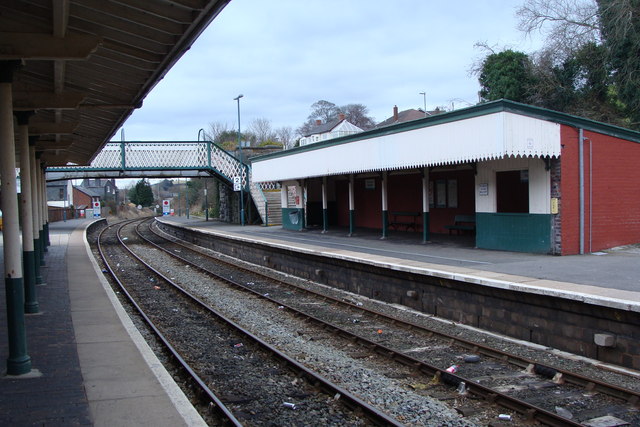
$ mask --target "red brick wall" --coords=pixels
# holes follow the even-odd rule
[[[81,205],[85,205],[89,208],[92,208],[92,201],[91,197],[80,191],[74,188],[73,190],[73,194],[74,206],[77,207]]]
[[[593,132],[585,131],[584,154],[585,210],[585,229],[584,246],[585,252],[591,252],[622,245],[640,242],[640,166],[640,143],[633,142]],[[579,169],[578,130],[564,125],[561,130],[562,142],[562,182],[561,186],[562,226],[562,255],[579,253]]]

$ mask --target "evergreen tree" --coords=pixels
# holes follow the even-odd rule
[[[135,186],[130,189],[128,193],[129,200],[137,206],[140,205],[144,207],[150,207],[154,202],[154,196],[149,182],[144,179],[142,179],[136,183]]]

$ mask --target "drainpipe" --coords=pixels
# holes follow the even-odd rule
[[[580,254],[584,254],[585,238],[585,206],[584,183],[584,131],[581,127],[579,130],[579,222]]]

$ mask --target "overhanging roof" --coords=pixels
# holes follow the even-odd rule
[[[504,100],[500,100],[468,108],[369,131],[350,136],[297,148],[252,159],[252,173],[254,182],[282,181],[332,175],[412,168],[480,161],[514,156],[555,157],[560,156],[560,125],[564,124],[630,140],[640,142],[640,133],[633,131],[565,114]]]
[[[0,4],[0,61],[18,60],[24,63],[14,75],[13,94],[15,110],[35,110],[36,114],[30,118],[30,134],[38,136],[37,150],[44,151],[43,158],[49,165],[63,165],[70,161],[82,165],[88,164],[136,108],[140,107],[144,98],[188,49],[194,41],[230,0],[3,0]]]

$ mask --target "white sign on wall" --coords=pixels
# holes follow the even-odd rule
[[[233,181],[234,187],[234,191],[241,191],[241,177],[239,176],[234,176]]]

